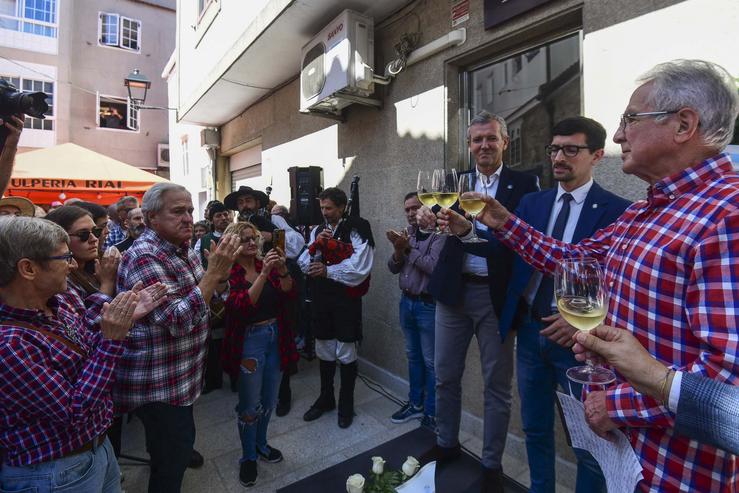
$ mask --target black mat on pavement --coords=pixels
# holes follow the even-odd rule
[[[418,457],[435,444],[435,436],[428,428],[420,427],[345,461],[323,470],[278,490],[277,493],[342,493],[346,491],[346,479],[353,474],[358,473],[368,478],[371,473],[371,456],[382,456],[386,461],[386,467],[399,470],[408,455]],[[467,453],[463,453],[461,458],[451,463],[436,467],[436,493],[479,493],[481,484],[481,466],[478,460]],[[506,476],[506,493],[522,493],[526,491],[523,486]]]

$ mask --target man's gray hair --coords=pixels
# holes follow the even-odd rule
[[[507,124],[504,118],[498,115],[489,112],[484,110],[480,112],[471,120],[467,130],[467,136],[469,139],[470,133],[470,128],[475,125],[485,125],[490,123],[494,121],[498,123],[500,127],[501,137],[508,138]]]
[[[137,208],[139,206],[139,202],[137,197],[133,196],[125,196],[118,200],[117,204],[116,205],[119,209],[123,207],[127,204],[131,202],[135,203]]]
[[[164,200],[163,195],[167,192],[185,192],[189,195],[192,195],[184,186],[169,182],[162,182],[154,185],[144,194],[141,207],[146,225],[150,227],[150,214],[161,211],[164,207]]]
[[[659,64],[641,76],[637,81],[642,84],[653,83],[652,89],[646,101],[656,111],[673,111],[688,107],[696,111],[699,116],[700,125],[699,130],[706,145],[722,150],[730,143],[733,136],[735,122],[739,113],[739,97],[736,84],[731,75],[722,67],[714,63],[701,60],[680,59]]]
[[[56,249],[63,243],[69,243],[69,236],[62,227],[57,224],[42,218],[16,217],[2,217],[0,221],[0,287],[4,287],[11,283],[17,271],[17,263],[24,258],[40,260],[53,255]]]
[[[139,207],[138,207],[128,211],[127,215],[127,219],[130,220],[132,219],[133,215],[140,211],[143,213],[141,208]]]

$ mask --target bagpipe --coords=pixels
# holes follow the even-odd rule
[[[362,238],[369,242],[370,246],[375,247],[369,223],[360,217],[359,194],[359,176],[354,175],[350,187],[350,194],[344,214],[332,238],[318,238],[307,248],[312,261],[321,261],[327,265],[335,265],[351,257],[354,251],[351,241],[341,241],[341,235],[336,236],[340,229],[346,228],[347,233],[355,229]],[[355,287],[347,287],[347,294],[352,297],[360,297],[367,293],[369,287],[370,275],[361,284]]]

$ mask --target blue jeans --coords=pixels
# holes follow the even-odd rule
[[[117,493],[121,491],[120,483],[120,470],[109,440],[106,438],[100,446],[90,451],[63,458],[32,465],[19,467],[4,465],[0,469],[0,492],[5,493],[15,492],[22,493]]]
[[[242,447],[242,457],[240,462],[257,460],[257,447],[262,453],[267,453],[267,429],[272,412],[276,405],[281,377],[277,324],[275,323],[253,327],[244,337],[240,375],[238,380],[239,390],[239,399],[236,409],[238,417],[238,426]]]
[[[400,315],[400,324],[405,336],[406,352],[408,363],[409,383],[410,387],[409,396],[409,402],[417,408],[424,404],[424,415],[435,416],[435,382],[434,359],[435,329],[435,304],[412,300],[404,295],[400,299],[399,309]]]
[[[517,338],[517,379],[521,405],[521,411],[530,471],[531,485],[530,492],[541,493],[555,493],[554,401],[556,397],[555,393],[558,383],[567,393],[571,388],[573,396],[580,398],[582,386],[568,381],[566,374],[568,368],[582,365],[574,359],[574,353],[539,334],[544,325],[527,314],[519,328]],[[580,493],[606,491],[604,478],[597,462],[588,452],[578,449],[573,449],[577,458],[578,465],[577,469],[576,492]]]

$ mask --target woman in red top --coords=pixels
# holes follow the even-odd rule
[[[226,302],[226,329],[223,346],[223,363],[225,371],[232,376],[238,374],[239,400],[236,410],[243,453],[240,468],[240,483],[247,487],[255,485],[257,477],[257,456],[268,462],[280,462],[283,458],[281,452],[267,444],[267,429],[272,412],[276,405],[282,372],[298,358],[291,329],[287,324],[285,304],[295,297],[294,284],[286,267],[284,252],[272,249],[261,260],[260,255],[262,240],[261,234],[253,224],[244,222],[230,225],[224,234],[237,234],[241,238],[242,249],[233,266],[229,278],[230,292]]]

